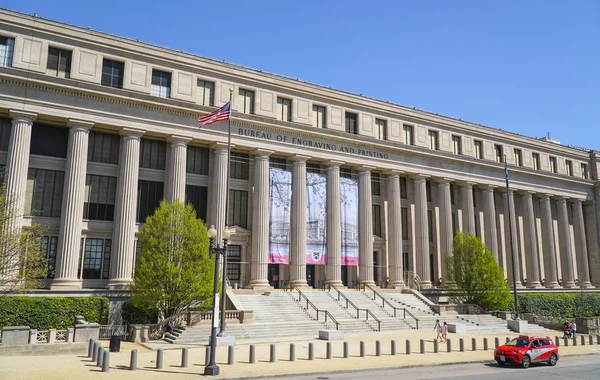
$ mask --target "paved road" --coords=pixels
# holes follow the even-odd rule
[[[528,369],[510,366],[500,367],[494,362],[470,364],[434,366],[389,370],[381,370],[362,372],[292,376],[280,377],[287,380],[360,380],[369,379],[386,380],[409,379],[454,379],[459,378],[463,380],[504,380],[512,378],[522,378],[551,380],[558,379],[581,380],[598,380],[600,376],[600,349],[596,355],[573,356],[563,357],[555,367],[550,367],[546,365],[535,365]],[[260,380],[269,378],[256,378]]]

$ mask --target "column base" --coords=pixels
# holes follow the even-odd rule
[[[530,283],[528,282],[526,285],[527,288],[534,289],[538,289],[543,287],[539,281],[535,281]]]
[[[265,290],[270,290],[274,288],[268,284],[270,283],[266,280],[251,280],[248,286],[249,289],[260,290],[264,289]]]
[[[116,280],[111,280],[108,282],[107,289],[110,290],[125,291],[129,291],[132,280],[118,279],[114,279]]]
[[[405,283],[402,281],[396,281],[388,283],[387,288],[390,289],[401,289],[405,288]]]
[[[305,288],[309,288],[308,284],[306,280],[291,280],[290,283],[293,286],[300,288],[300,289]]]
[[[341,280],[332,280],[328,281],[328,284],[335,287],[339,289],[344,288],[346,288]]]
[[[578,288],[578,286],[574,283],[576,282],[568,282],[563,284],[563,288],[567,289],[571,289]]]
[[[519,289],[524,289],[525,287],[521,282],[517,282],[516,284],[516,288]],[[510,289],[513,289],[512,282],[510,282]]]
[[[545,287],[549,289],[560,288],[560,284],[559,286],[558,282],[549,282],[551,283],[547,283],[546,282]]]
[[[586,282],[584,283],[583,283],[582,287],[587,289],[596,288],[590,283],[592,282]]]
[[[50,286],[50,290],[60,290],[58,291],[67,290],[78,290],[82,289],[82,281],[78,279],[54,279],[51,284]]]
[[[433,287],[433,283],[430,281],[422,281],[420,285],[421,288],[424,289],[429,289]]]

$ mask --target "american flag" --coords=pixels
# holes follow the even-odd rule
[[[198,120],[198,127],[200,128],[203,126],[211,124],[216,122],[228,120],[230,119],[230,101],[224,105],[224,106],[217,110],[209,114],[201,116]]]

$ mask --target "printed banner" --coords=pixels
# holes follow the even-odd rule
[[[307,217],[306,232],[307,236],[306,253],[306,264],[327,264],[327,203],[327,176],[323,174],[309,172],[307,175]]]
[[[340,179],[341,217],[341,265],[358,266],[358,258],[358,180],[349,178],[341,178]]]
[[[292,189],[292,176],[291,172],[274,168],[270,168],[270,208],[269,231],[269,247],[268,262],[272,264],[289,264],[289,244],[290,222],[291,197]]]

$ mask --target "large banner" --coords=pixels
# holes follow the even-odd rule
[[[327,242],[326,238],[327,226],[327,177],[325,174],[313,173],[307,172],[307,220],[306,231],[307,235],[306,254],[306,264],[327,264]]]
[[[341,216],[341,264],[343,265],[358,266],[358,258],[358,180],[349,178],[340,178]]]
[[[269,231],[269,247],[268,262],[274,264],[289,264],[290,211],[291,207],[292,177],[291,172],[279,169],[270,168],[270,208]]]

